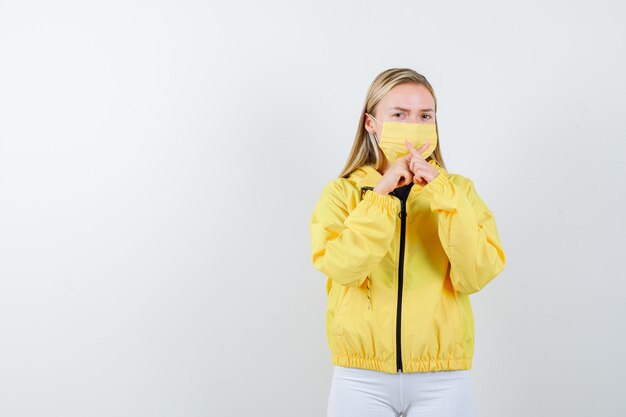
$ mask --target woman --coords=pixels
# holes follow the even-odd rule
[[[333,374],[328,407],[328,416],[475,416],[475,403],[470,375],[474,346],[474,324],[469,295],[479,291],[503,270],[506,261],[492,212],[477,193],[472,180],[459,174],[447,172],[440,150],[436,120],[436,98],[432,87],[425,77],[410,69],[395,68],[379,73],[369,88],[353,146],[343,172],[325,186],[310,220],[313,265],[327,277],[326,335],[332,356]]]

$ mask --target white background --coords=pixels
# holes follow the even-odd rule
[[[504,272],[472,298],[477,331],[472,374],[480,417],[624,415],[623,374],[626,370],[624,324],[625,257],[624,180],[626,85],[624,6],[620,1],[429,2],[405,1],[219,2],[215,1],[0,1],[0,416],[325,416],[332,368],[324,331],[325,277],[311,265],[308,220],[322,189],[343,167],[353,140],[367,88],[377,73],[391,67],[409,67],[428,77],[437,95],[441,149],[449,170],[467,176],[494,213],[508,261]]]

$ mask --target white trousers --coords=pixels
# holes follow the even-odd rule
[[[401,373],[394,374],[371,370],[333,365],[333,372],[327,411],[327,417],[476,417],[476,407],[470,370],[450,370],[446,371]]]

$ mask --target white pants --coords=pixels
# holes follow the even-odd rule
[[[446,371],[401,373],[394,374],[365,369],[345,367],[334,365],[328,405],[328,417],[410,417],[476,417],[476,408],[470,370],[450,370]]]

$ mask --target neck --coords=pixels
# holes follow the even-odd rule
[[[391,164],[388,162],[387,158],[383,156],[383,162],[381,168],[378,170],[381,175],[384,175],[387,171],[389,168]]]

